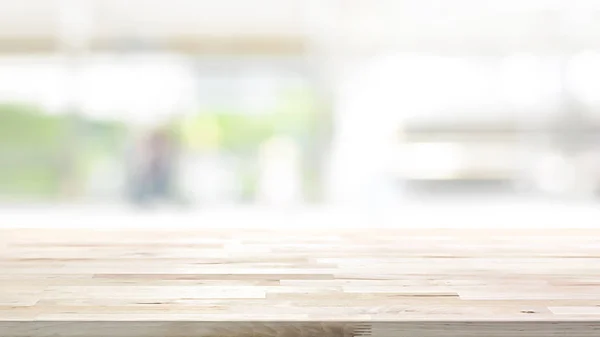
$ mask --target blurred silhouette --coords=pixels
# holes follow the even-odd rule
[[[153,130],[134,150],[138,153],[133,153],[134,162],[132,176],[133,201],[138,204],[147,204],[158,201],[163,201],[172,202],[176,201],[174,190],[174,180],[176,156],[176,145],[172,136],[167,130],[161,129]]]

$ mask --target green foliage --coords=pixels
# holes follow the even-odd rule
[[[182,121],[184,144],[189,148],[201,150],[211,149],[235,153],[241,157],[239,171],[242,187],[242,200],[251,200],[255,195],[258,171],[256,167],[258,158],[256,154],[264,142],[275,136],[286,136],[296,139],[304,151],[310,144],[306,141],[314,139],[319,127],[319,113],[314,93],[304,88],[297,88],[282,92],[279,101],[268,110],[259,113],[219,108],[207,108]],[[316,194],[316,182],[315,173],[306,173],[304,184],[310,195]]]
[[[6,147],[33,148],[40,151],[50,151],[55,150],[63,144],[68,127],[67,121],[66,117],[51,116],[42,114],[42,111],[34,107],[22,105],[6,104],[0,106],[0,147]]]
[[[6,195],[13,197],[25,196],[48,197],[57,196],[60,190],[60,177],[57,170],[50,166],[37,165],[33,166],[20,165],[19,170],[0,170],[0,193]]]
[[[313,95],[309,91],[297,89],[284,92],[279,102],[268,111],[260,113],[247,113],[243,111],[230,110],[219,108],[208,108],[201,111],[196,115],[184,121],[184,131],[186,142],[193,147],[206,148],[218,148],[222,150],[238,152],[253,152],[265,141],[276,135],[285,135],[297,138],[303,138],[313,133],[317,125],[317,111]]]
[[[50,115],[33,106],[13,104],[0,104],[0,111],[0,189],[0,194],[15,196],[58,196],[65,178],[73,179],[80,174],[77,170],[84,168],[96,157],[114,153],[120,146],[126,134],[126,127],[122,123],[85,120],[66,115]],[[68,173],[73,176],[64,176]]]

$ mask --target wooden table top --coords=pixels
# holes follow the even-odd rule
[[[587,321],[600,319],[600,230],[590,229],[511,230],[489,229],[350,229],[344,230],[232,229],[164,229],[95,230],[89,229],[0,229],[0,319],[8,328],[19,322],[129,322],[133,321],[156,322],[260,321],[333,322],[488,321]]]

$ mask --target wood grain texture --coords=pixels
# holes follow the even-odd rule
[[[194,322],[290,322],[288,331],[283,323],[265,323],[253,326],[266,336],[288,336],[299,327],[324,329],[334,336],[358,335],[353,322],[368,322],[369,334],[384,336],[415,328],[425,336],[450,332],[425,322],[455,322],[478,321],[530,322],[528,327],[549,333],[547,329],[534,328],[534,322],[553,322],[598,332],[591,322],[600,318],[600,230],[584,229],[517,230],[427,229],[268,230],[264,229],[224,230],[210,229],[178,230],[0,229],[0,328],[14,336],[75,335],[72,324],[98,324],[94,329],[77,329],[81,336],[95,336],[108,331],[119,337],[118,326],[135,330],[129,336],[190,336],[227,335],[230,328],[240,334],[238,325],[216,324],[207,332],[206,325],[188,325]],[[160,322],[168,322],[171,330],[150,328]],[[489,325],[477,325],[479,333]],[[420,327],[413,322],[427,324]]]

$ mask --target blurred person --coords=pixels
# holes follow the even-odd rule
[[[174,140],[170,133],[164,129],[158,129],[153,131],[140,143],[134,145],[133,160],[132,185],[134,201],[139,204],[145,204],[156,200],[169,201],[174,201],[174,180],[176,156],[176,145]]]

